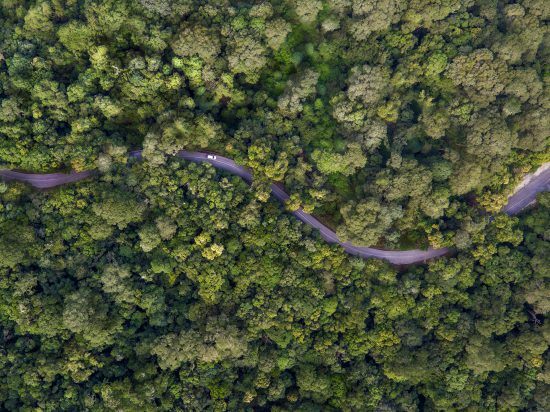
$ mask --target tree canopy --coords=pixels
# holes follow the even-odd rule
[[[515,218],[498,212],[523,175],[549,160],[549,2],[544,0],[218,0],[4,0],[0,2],[0,167],[33,172],[100,170],[90,179],[41,192],[17,182],[0,183],[0,409],[11,411],[264,411],[455,411],[550,411],[549,194],[541,194],[536,205]],[[316,215],[345,241],[391,249],[455,247],[454,254],[421,265],[396,268],[381,261],[350,256],[287,213],[301,208]],[[207,164],[192,164],[172,156],[180,150],[197,150],[226,155],[253,172],[252,186]],[[272,182],[283,184],[291,195],[284,209],[269,197]],[[128,154],[142,148],[142,162]]]

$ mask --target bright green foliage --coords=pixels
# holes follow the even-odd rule
[[[21,191],[21,186],[8,184],[1,190],[2,254],[0,312],[4,352],[0,377],[0,403],[3,409],[18,410],[40,403],[57,410],[136,410],[197,410],[201,409],[236,410],[280,407],[287,411],[302,408],[375,411],[387,404],[395,409],[418,408],[421,403],[434,410],[489,410],[495,399],[513,409],[544,408],[542,393],[548,386],[548,327],[543,317],[548,313],[548,242],[544,240],[548,225],[548,195],[542,195],[539,207],[517,219],[502,215],[489,222],[484,215],[474,213],[458,227],[449,227],[463,243],[463,250],[451,258],[437,259],[425,267],[411,267],[398,271],[379,261],[354,258],[327,244],[273,202],[259,203],[242,180],[214,172],[211,167],[170,160],[161,168],[143,162],[117,167],[97,179],[45,192]],[[358,230],[350,235],[373,243],[387,225],[396,225],[404,210],[394,210],[384,199],[370,198],[358,204],[348,204],[342,212]],[[110,229],[106,236],[95,236],[102,225]]]
[[[98,200],[98,203],[93,205],[93,210],[96,215],[102,218],[108,223],[112,225],[116,225],[121,229],[122,229],[131,223],[141,221],[145,206],[137,200],[130,194],[119,192],[113,193],[108,193],[102,198]]]
[[[337,234],[342,239],[349,240],[361,245],[368,246],[375,245],[381,234],[391,227],[395,220],[402,216],[402,209],[385,204],[380,199],[372,198],[363,200],[359,203],[352,203],[344,206],[341,211],[344,220],[344,224],[338,228]]]
[[[0,0],[0,167],[38,172],[99,169],[100,173],[86,181],[47,191],[34,191],[19,183],[0,183],[0,410],[88,411],[291,411],[545,411],[550,409],[548,217],[550,197],[542,194],[538,207],[517,218],[497,214],[520,176],[548,159],[549,116],[548,94],[548,0],[319,0],[227,1],[173,0]],[[358,259],[327,243],[270,199],[270,183],[282,183],[291,195],[286,210],[302,208],[337,229],[340,238],[385,248],[454,247],[457,253],[422,266],[395,269],[379,261]],[[176,151],[200,149],[226,155],[253,170],[252,187],[211,167],[172,159]],[[129,159],[128,151],[143,147],[143,162]]]
[[[225,154],[252,168],[262,184],[254,185],[258,199],[266,199],[267,179],[281,181],[309,211],[318,211],[334,223],[346,220],[341,212],[347,203],[378,196],[405,212],[395,221],[407,238],[416,238],[447,215],[452,199],[475,192],[484,208],[495,211],[502,205],[518,170],[542,162],[547,155],[549,130],[545,65],[549,55],[544,41],[546,9],[541,0],[523,2],[472,0],[281,0],[266,2],[202,2],[190,0],[90,1],[31,0],[21,3],[6,1],[0,7],[0,23],[4,29],[0,49],[0,161],[8,167],[42,171],[63,167],[81,170],[99,167],[104,171],[125,158],[112,156],[109,148],[145,148],[144,157],[157,167],[165,164],[166,156],[183,149],[206,149]],[[401,246],[387,226],[373,241],[389,247]],[[98,224],[96,238],[108,235]],[[263,155],[258,157],[253,147],[261,147]]]

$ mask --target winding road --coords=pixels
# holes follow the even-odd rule
[[[290,213],[302,222],[318,230],[320,234],[327,242],[340,245],[345,251],[353,255],[365,258],[375,258],[384,259],[393,264],[400,265],[424,262],[431,259],[447,254],[450,250],[446,248],[421,250],[389,251],[355,245],[349,242],[343,242],[337,237],[336,233],[309,214],[300,209]],[[501,210],[510,215],[514,215],[535,201],[537,193],[550,190],[550,169],[546,163],[534,174],[529,177],[527,183],[509,198],[507,205]],[[9,170],[0,170],[0,177],[6,180],[15,180],[25,182],[37,188],[45,189],[85,179],[93,175],[95,171],[74,172],[70,173],[34,174],[20,172]],[[208,158],[208,153],[199,152],[179,151],[176,156],[189,161],[210,163],[216,168],[238,176],[250,184],[252,180],[252,175],[248,169],[223,156],[217,155],[213,158]],[[282,187],[275,183],[271,185],[272,195],[283,203],[290,198]],[[130,152],[130,157],[141,159],[142,155],[141,150]]]

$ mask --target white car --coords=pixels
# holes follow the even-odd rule
[[[217,156],[215,155],[207,155],[207,159],[216,160],[217,158]]]

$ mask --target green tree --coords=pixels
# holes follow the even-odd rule
[[[108,224],[115,225],[120,229],[124,229],[128,224],[132,223],[139,222],[143,219],[143,215],[147,207],[128,192],[115,191],[107,194],[105,196],[92,206],[94,213],[105,220]]]

